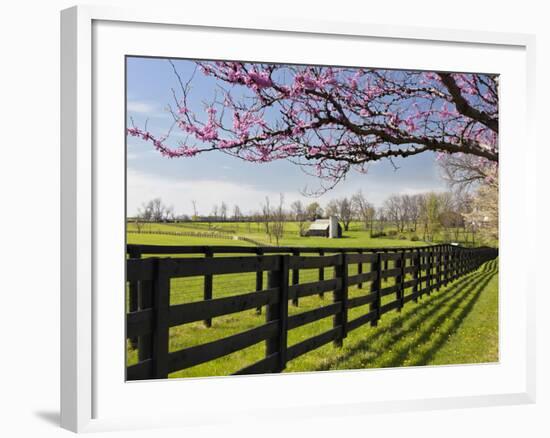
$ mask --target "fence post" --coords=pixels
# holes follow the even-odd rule
[[[289,255],[281,255],[279,269],[275,271],[270,271],[268,275],[268,288],[279,288],[279,302],[267,305],[266,312],[266,322],[279,321],[279,330],[277,336],[266,341],[266,358],[274,354],[279,354],[279,359],[278,364],[273,372],[282,372],[286,366],[287,338],[288,314],[289,269]]]
[[[457,264],[457,277],[461,277],[462,275],[462,267],[463,257],[463,253],[461,248],[457,248],[458,261]]]
[[[138,310],[138,282],[134,281],[129,284],[129,304],[128,308],[129,312],[133,312]],[[137,258],[137,259],[141,258],[141,254],[139,250],[133,248],[128,251],[129,258]]]
[[[213,281],[213,277],[210,273],[204,276],[204,300],[212,300]],[[207,248],[204,250],[205,258],[212,258],[214,255],[211,249]],[[212,321],[213,320],[209,319],[204,320],[204,324],[207,328],[212,326]]]
[[[418,303],[418,284],[420,260],[419,250],[417,250],[413,252],[412,264],[414,268],[413,273],[413,280],[415,280],[415,284],[413,285],[412,294],[416,297],[412,300],[416,303]]]
[[[448,247],[446,244],[444,248],[443,259],[443,285],[446,287],[448,283],[448,266],[449,260],[448,251]]]
[[[449,275],[449,283],[453,281],[454,279],[454,270],[453,270],[455,259],[455,254],[454,247],[449,245],[449,266],[450,270]]]
[[[154,282],[147,280],[148,281],[142,280],[138,283],[138,304],[140,310],[148,309],[154,306],[153,298],[154,294]],[[152,337],[151,333],[146,335],[142,335],[138,337],[138,359],[140,362],[152,358],[153,351],[152,346]],[[157,261],[154,261],[153,271],[156,276]]]
[[[405,251],[400,252],[400,258],[396,260],[395,265],[396,268],[400,268],[401,272],[396,278],[396,283],[397,289],[396,294],[396,298],[399,302],[399,306],[397,310],[400,313],[404,305],[404,290],[403,285],[405,278],[405,263],[406,265]]]
[[[427,256],[426,282],[427,294],[429,296],[431,295],[432,281],[432,259],[433,249],[429,248]]]
[[[459,252],[458,248],[454,247],[453,252],[453,265],[452,263],[453,269],[453,280],[457,280],[455,279],[458,278],[458,270],[459,256]]]
[[[376,278],[372,281],[371,286],[371,293],[376,295],[370,305],[370,311],[375,311],[376,313],[375,317],[371,321],[371,326],[375,327],[378,325],[378,321],[380,318],[380,313],[381,299],[380,295],[381,283],[381,276],[382,266],[381,253],[377,251],[376,256],[376,260],[372,264],[372,272],[376,272]]]
[[[138,293],[139,286],[139,282],[133,281],[129,283],[128,309],[129,312],[134,312],[138,310],[138,299],[139,291]],[[139,249],[133,248],[128,251],[129,258],[134,258],[141,259],[141,254]],[[134,349],[138,348],[138,337],[130,338],[130,343],[132,348]]]
[[[453,282],[455,279],[455,274],[454,270],[456,258],[455,248],[452,246],[450,248],[450,261],[449,265],[450,269],[450,282]]]
[[[324,267],[320,267],[322,268],[319,268],[319,281],[324,281]],[[319,251],[319,256],[324,256],[325,254],[326,253],[322,250]],[[319,295],[320,298],[324,298],[324,292],[320,292]]]
[[[440,254],[440,286],[446,286],[446,282],[445,282],[447,271],[447,247],[443,245],[440,249],[441,253]]]
[[[452,282],[452,272],[453,252],[453,247],[450,245],[448,245],[448,260],[447,265],[448,263],[448,269],[447,284],[451,282]]]
[[[452,253],[451,258],[451,282],[454,282],[452,281],[456,280],[456,259],[457,255],[458,255],[455,247],[453,246],[451,250]]]
[[[169,334],[169,317],[170,295],[170,278],[167,271],[167,264],[171,262],[171,259],[157,259],[157,269],[154,284],[153,304],[154,314],[154,326],[152,340],[153,374],[155,378],[168,378]]]
[[[358,275],[361,275],[363,272],[363,263],[361,262],[359,262],[357,266],[358,270]],[[363,283],[360,281],[357,285],[358,290],[363,288]],[[358,254],[363,254],[363,252],[362,250],[358,250]]]
[[[446,260],[445,264],[446,276],[445,275],[446,280],[445,285],[446,285],[450,282],[451,270],[451,249],[450,245],[446,245]]]
[[[300,269],[296,268],[292,270],[292,285],[296,285],[299,284],[299,270]],[[299,305],[299,301],[298,297],[295,297],[292,301],[293,306],[297,306]],[[296,250],[295,250],[291,253],[295,256],[300,256],[300,252]]]
[[[260,271],[256,272],[256,291],[260,291],[263,290],[263,271]],[[256,252],[258,256],[263,256],[264,252],[263,248],[258,248],[257,247]],[[256,309],[256,314],[261,315],[262,311],[262,306],[258,306]]]
[[[441,288],[441,246],[438,246],[435,251],[435,264],[436,268],[435,269],[435,275],[437,282],[436,290],[439,291]]]
[[[341,348],[343,344],[343,339],[347,337],[347,326],[348,294],[348,253],[341,253],[341,264],[335,266],[336,279],[337,278],[341,279],[341,286],[333,292],[333,302],[340,302],[342,306],[342,310],[333,317],[333,324],[334,328],[341,326],[341,337],[340,337],[334,341],[334,345]]]

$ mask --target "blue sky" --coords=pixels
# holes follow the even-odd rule
[[[284,193],[286,206],[300,198],[305,204],[316,200],[323,205],[333,198],[352,195],[360,189],[371,202],[379,207],[389,195],[396,193],[407,193],[411,194],[433,190],[440,191],[446,189],[433,154],[428,152],[393,162],[399,167],[396,171],[389,161],[382,161],[372,164],[366,174],[353,171],[333,189],[319,197],[303,196],[303,191],[319,189],[319,180],[304,173],[300,167],[286,161],[278,161],[264,164],[247,162],[216,151],[190,158],[169,159],[160,155],[151,144],[135,137],[127,137],[127,215],[133,215],[143,203],[155,197],[161,197],[166,204],[173,206],[176,214],[192,214],[192,199],[197,202],[199,214],[205,215],[211,212],[213,205],[224,201],[232,208],[237,203],[243,212],[258,210],[267,195],[275,204],[280,193]],[[178,82],[167,59],[129,57],[127,61],[127,115],[129,127],[132,119],[136,125],[143,128],[146,122],[148,130],[159,137],[169,129],[172,119],[166,108],[174,103],[171,88],[178,89]],[[199,112],[203,101],[208,101],[216,90],[216,81],[197,72],[194,79],[189,104]],[[189,61],[174,61],[177,69],[184,80],[193,72],[194,64]],[[169,136],[174,145],[184,138],[176,130]]]

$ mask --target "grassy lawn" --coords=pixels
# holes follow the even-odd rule
[[[498,277],[496,274],[491,276],[487,285],[470,311],[464,318],[461,324],[449,336],[445,343],[433,356],[431,363],[435,365],[456,363],[493,362],[498,360]],[[485,265],[488,273],[494,268],[495,263]]]
[[[141,234],[132,232],[127,234],[128,243],[143,244],[176,245],[241,245],[254,246],[253,244],[243,241],[230,239],[231,235],[236,235],[252,239],[264,245],[275,245],[275,240],[269,240],[262,227],[254,223],[249,224],[233,222],[213,223],[210,228],[208,223],[198,222],[173,224],[161,223],[144,224]],[[426,242],[407,239],[390,238],[384,237],[374,238],[370,237],[370,232],[365,230],[362,224],[358,222],[351,223],[349,231],[344,231],[341,239],[329,239],[322,237],[299,237],[298,224],[294,222],[285,223],[285,232],[283,237],[279,242],[279,246],[336,247],[360,247],[367,248],[417,246],[426,246]],[[229,238],[223,238],[146,234],[151,231],[176,232],[214,232]],[[128,231],[137,231],[135,224],[129,222]]]
[[[393,312],[383,316],[378,328],[363,327],[350,334],[341,350],[330,346],[323,347],[311,353],[310,357],[304,356],[302,363],[291,364],[288,371],[304,371],[309,366],[316,370],[330,370],[454,364],[498,362],[498,260],[494,260],[437,292],[425,297],[417,304],[411,303],[403,309],[401,313]]]
[[[239,246],[247,246],[254,247],[254,244],[244,241],[239,241],[230,239],[206,238],[202,237],[186,236],[161,235],[153,234],[144,234],[146,233],[139,234],[127,233],[127,243],[130,244],[165,245],[209,245],[224,246],[228,245]]]
[[[327,345],[298,358],[288,364],[287,372],[435,364],[487,362],[498,360],[497,293],[498,262],[493,261],[442,289],[422,298],[418,304],[410,303],[399,313],[394,311],[383,316],[378,327],[363,326],[348,335],[343,348]],[[170,352],[219,339],[262,325],[265,321],[265,308],[260,316],[252,310],[214,318],[212,328],[206,328],[201,321],[176,327],[170,330]],[[265,353],[265,346],[263,342],[249,348],[207,363],[174,373],[169,377],[191,377],[225,375],[230,374],[263,358]],[[367,232],[356,230],[346,239],[301,238],[296,235],[297,242],[291,236],[283,245],[310,246],[347,246],[380,247],[381,239],[371,239]],[[242,245],[246,242],[233,240],[139,234],[129,233],[127,243],[181,244]],[[214,298],[245,293],[255,289],[255,274],[231,274],[214,277]],[[171,285],[171,304],[202,300],[203,276],[181,279],[173,279]],[[289,331],[288,338],[289,346],[332,328],[332,318],[326,318],[317,322]],[[298,307],[289,306],[290,315],[332,303],[332,293],[325,293],[323,298],[316,296],[301,299]],[[300,283],[318,281],[318,270],[300,271]],[[350,298],[368,293],[371,286],[367,282],[362,289],[351,287],[349,293]],[[368,305],[349,310],[351,320],[368,312]],[[393,246],[422,245],[426,243],[392,240]],[[128,364],[136,363],[137,352],[128,347]],[[348,275],[357,274],[357,265],[352,265]],[[395,299],[394,294],[383,298],[383,304]],[[325,278],[332,278],[332,269],[325,269]],[[167,226],[173,229],[174,225],[157,224],[153,226]],[[364,272],[371,268],[367,265]]]
[[[146,232],[156,231],[171,232],[216,233],[227,238],[218,239],[207,237],[172,236],[176,239],[173,244],[193,245],[198,244],[219,244],[212,242],[219,240],[227,245],[238,245],[245,244],[244,241],[231,241],[231,237],[235,235],[250,238],[264,245],[275,245],[275,240],[269,238],[264,229],[264,225],[260,223],[248,223],[227,221],[214,223],[200,222],[156,223],[149,223],[142,225],[143,234],[128,233],[129,243],[140,243]],[[416,231],[397,232],[394,226],[388,224],[383,228],[387,236],[371,238],[369,230],[365,230],[364,224],[354,220],[350,224],[348,232],[344,230],[342,239],[329,239],[317,237],[299,237],[299,227],[297,222],[286,222],[284,228],[284,235],[278,244],[282,246],[319,246],[376,247],[415,246],[429,244],[421,240],[422,233],[419,227]],[[446,230],[441,229],[434,234],[434,241],[428,243],[447,243],[451,241],[471,246],[472,242],[471,235],[465,233],[461,230],[450,229]],[[137,231],[136,224],[130,221],[127,225],[128,231]],[[498,246],[498,242],[490,242],[490,246]],[[310,225],[306,222],[306,229]]]

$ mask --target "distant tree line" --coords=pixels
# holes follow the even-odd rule
[[[490,191],[486,189],[482,196],[465,191],[431,192],[416,194],[395,194],[390,196],[378,207],[368,200],[363,192],[359,191],[353,195],[331,199],[323,206],[317,201],[306,203],[301,200],[294,200],[287,209],[282,193],[275,204],[267,196],[257,210],[245,214],[237,204],[231,208],[224,202],[213,207],[209,215],[201,217],[195,209],[193,216],[184,215],[176,216],[172,207],[166,206],[159,197],[144,203],[133,220],[139,232],[145,222],[206,222],[209,228],[220,222],[244,223],[248,231],[263,232],[268,238],[270,243],[278,244],[288,230],[287,222],[297,223],[297,234],[303,236],[311,222],[324,217],[337,216],[345,231],[349,231],[352,222],[360,222],[362,229],[370,232],[370,237],[396,236],[417,240],[434,241],[438,235],[447,240],[459,241],[460,236],[467,236],[474,244],[476,240],[476,234],[490,219],[485,207],[490,204]],[[192,203],[196,210],[196,202]],[[498,211],[495,204],[494,211]]]
[[[305,235],[309,223],[324,217],[337,216],[345,231],[349,231],[352,222],[360,222],[363,229],[370,232],[371,237],[394,236],[416,240],[433,241],[437,238],[448,241],[469,239],[473,243],[481,241],[498,242],[498,168],[469,155],[454,154],[441,157],[439,161],[443,177],[448,183],[450,191],[412,194],[392,194],[377,208],[361,190],[350,196],[343,196],[331,199],[323,206],[317,201],[305,202],[297,199],[286,208],[284,196],[280,194],[276,205],[267,196],[257,210],[246,213],[236,204],[230,207],[225,201],[213,206],[208,215],[200,215],[197,200],[191,200],[193,215],[175,215],[173,206],[166,206],[160,198],[153,199],[142,205],[133,219],[139,232],[145,222],[207,222],[209,229],[214,223],[222,222],[245,223],[249,234],[255,224],[255,232],[264,232],[271,242],[278,244],[288,230],[287,223],[292,221],[298,225],[297,234]]]

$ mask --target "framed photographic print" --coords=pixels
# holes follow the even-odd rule
[[[273,19],[234,22],[161,12],[75,7],[62,12],[62,426],[75,431],[199,424],[254,415],[271,416],[285,411],[301,416],[532,402],[534,395],[533,268],[513,253],[526,242],[514,230],[533,222],[527,211],[534,204],[533,141],[529,125],[533,108],[533,40],[532,36],[335,23],[295,22]]]

